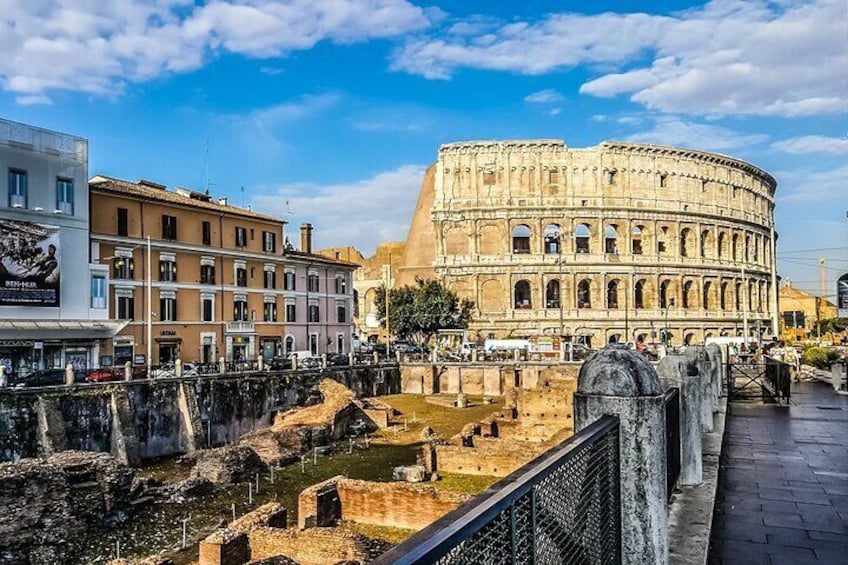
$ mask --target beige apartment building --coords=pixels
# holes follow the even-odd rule
[[[555,344],[564,339],[601,345],[612,339],[658,341],[667,327],[673,343],[698,343],[711,336],[771,334],[778,329],[774,215],[776,180],[766,172],[739,159],[691,149],[611,141],[589,148],[569,148],[559,139],[449,143],[440,147],[437,162],[426,171],[406,242],[383,244],[357,275],[361,331],[364,319],[373,311],[373,296],[386,277],[386,250],[392,250],[392,282],[407,285],[417,276],[436,277],[460,295],[474,300],[477,309],[471,326],[472,338],[531,337]]]
[[[148,350],[153,364],[165,364],[177,359],[210,363],[222,357],[230,361],[249,361],[261,356],[266,360],[293,351],[310,350],[314,355],[349,352],[351,346],[353,299],[352,272],[356,265],[311,254],[311,225],[302,226],[300,252],[285,239],[285,221],[214,199],[203,193],[180,188],[172,191],[159,184],[143,180],[136,183],[100,176],[90,179],[92,261],[110,264],[109,307],[112,318],[129,321],[105,354],[110,364],[145,363]]]

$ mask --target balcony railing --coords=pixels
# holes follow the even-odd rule
[[[232,321],[226,323],[226,333],[255,333],[255,323],[248,321]]]

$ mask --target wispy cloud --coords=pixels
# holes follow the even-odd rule
[[[726,151],[763,143],[768,140],[768,136],[763,134],[741,134],[731,129],[719,126],[687,121],[672,117],[657,117],[650,129],[629,135],[627,139],[631,141],[671,145],[716,151]]]
[[[773,143],[772,147],[777,150],[787,153],[796,154],[821,153],[836,154],[844,154],[848,153],[848,138],[836,138],[817,135],[810,135],[798,137],[790,138]]]
[[[563,95],[555,89],[544,89],[528,95],[523,100],[528,103],[541,104],[550,104],[562,102],[564,99]]]
[[[782,171],[775,174],[779,181],[778,200],[791,203],[804,203],[828,201],[836,203],[844,203],[848,198],[848,185],[845,181],[848,176],[848,164],[831,170],[796,170]]]

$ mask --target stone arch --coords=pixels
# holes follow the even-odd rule
[[[739,256],[739,233],[733,233],[731,240],[731,257],[733,261],[737,261]]]
[[[742,310],[742,303],[743,299],[742,290],[742,283],[737,281],[735,284],[734,297],[734,307],[736,311]]]
[[[701,231],[699,243],[700,249],[699,248],[701,258],[711,258],[713,255],[714,245],[714,241],[712,233],[710,229],[705,229]]]
[[[561,288],[560,281],[556,279],[552,279],[547,282],[545,292],[545,308],[560,308],[561,304]]]
[[[502,254],[504,249],[502,231],[499,226],[492,224],[486,224],[480,227],[479,234],[479,253],[483,255],[497,255]]]
[[[645,299],[646,289],[645,289],[647,282],[644,278],[639,280],[637,280],[634,286],[634,309],[642,309],[646,308],[646,301]]]
[[[638,225],[634,225],[631,230],[631,253],[634,255],[643,255],[643,236],[644,226]]]
[[[751,240],[750,235],[746,234],[744,240],[743,259],[745,263],[748,263],[750,259],[750,250]]]
[[[469,255],[467,230],[457,225],[446,228],[444,235],[444,254],[448,256]]]
[[[702,291],[702,308],[706,311],[711,311],[716,309],[715,306],[716,306],[714,296],[714,284],[710,281],[704,281]]]
[[[379,289],[374,287],[373,287],[366,290],[365,294],[365,298],[364,305],[366,315],[371,314],[376,314],[377,310],[376,304],[376,300]]]
[[[697,303],[696,300],[694,281],[688,280],[683,283],[681,295],[681,308],[686,309],[690,309],[695,308]]]
[[[665,279],[660,284],[658,295],[658,303],[660,308],[664,309],[674,305],[677,286],[674,280],[670,279]]]
[[[577,308],[591,308],[591,281],[588,279],[583,279],[578,282],[576,290],[576,302]]]
[[[726,242],[726,235],[722,230],[718,235],[717,250],[717,254],[719,259],[723,258],[726,254],[726,248],[725,250]]]
[[[607,282],[606,291],[606,307],[609,309],[617,309],[621,307],[621,303],[619,299],[619,295],[622,285],[620,279],[613,279]]]
[[[561,225],[554,223],[545,226],[543,238],[544,250],[544,254],[560,254],[562,251],[562,234]]]
[[[695,339],[695,333],[690,331],[691,332],[685,332],[684,335],[683,344],[687,346],[691,345],[694,343]]]
[[[531,286],[528,280],[522,279],[515,283],[513,291],[514,304],[514,308],[519,309],[532,309],[532,299]]]
[[[679,240],[679,255],[682,257],[694,257],[694,236],[690,227],[680,229]]]
[[[480,298],[479,302],[481,312],[496,312],[504,310],[507,302],[503,283],[498,279],[487,279],[480,286]]]
[[[719,300],[719,304],[720,310],[725,311],[727,310],[729,305],[728,296],[729,284],[726,280],[720,283]]]
[[[512,250],[512,254],[527,254],[531,253],[531,245],[532,231],[529,225],[523,223],[519,223],[513,227],[511,232]]]
[[[591,253],[591,248],[590,242],[591,238],[591,233],[590,226],[585,223],[579,223],[575,228],[574,234],[575,246],[575,253]]]
[[[614,224],[609,224],[605,227],[604,234],[604,252],[607,254],[618,254],[618,235],[617,226]]]

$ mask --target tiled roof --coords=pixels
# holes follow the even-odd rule
[[[307,260],[335,265],[346,266],[354,268],[358,268],[362,266],[357,263],[347,261],[333,258],[329,258],[323,255],[312,253],[307,253],[296,250],[286,250],[285,254],[293,258],[299,258]]]
[[[125,195],[131,197],[157,201],[203,209],[231,215],[235,215],[279,223],[286,223],[285,220],[269,215],[257,213],[247,209],[227,204],[221,204],[214,200],[206,201],[188,197],[173,191],[100,175],[97,175],[88,180],[90,188],[100,191]]]

